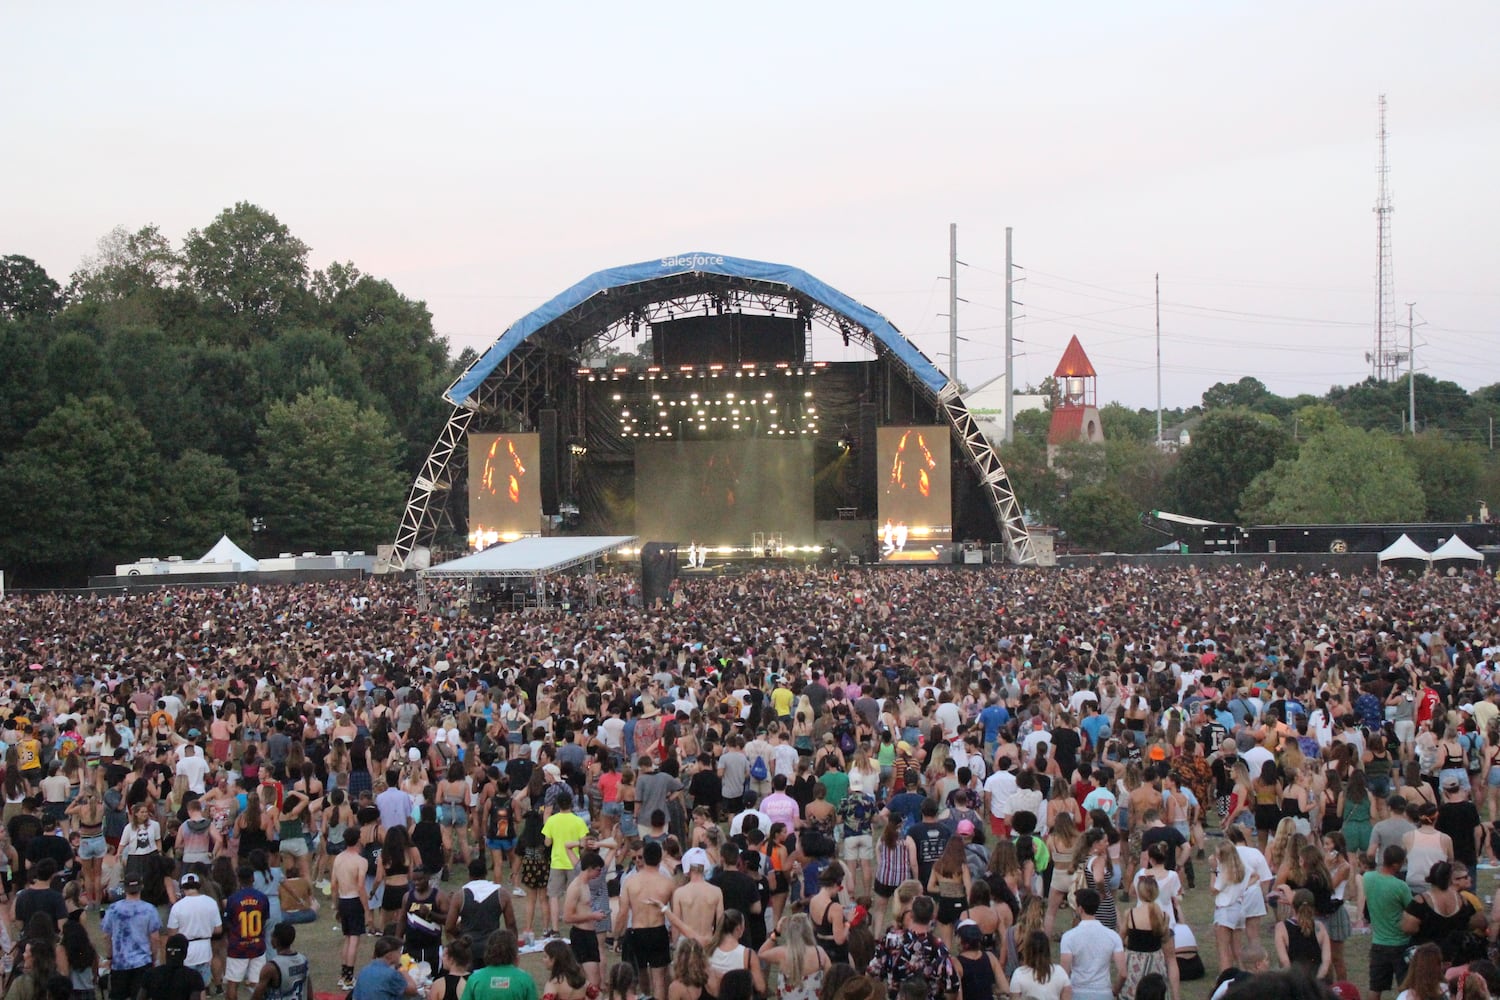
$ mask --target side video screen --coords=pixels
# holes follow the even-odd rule
[[[539,436],[535,433],[469,434],[468,540],[471,550],[485,549],[499,542],[539,533],[541,524],[541,508],[539,466],[540,462]]]
[[[952,538],[952,508],[949,428],[941,426],[889,426],[877,428],[878,492],[877,542],[882,562],[935,562],[944,557]]]

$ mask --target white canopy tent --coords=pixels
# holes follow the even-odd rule
[[[1482,563],[1485,559],[1482,554],[1467,543],[1459,536],[1455,534],[1431,554],[1432,562],[1440,562],[1452,560],[1463,560],[1474,561]]]
[[[465,556],[419,571],[419,578],[460,578],[527,579],[558,572],[586,563],[635,541],[636,536],[567,536],[525,538]]]
[[[1412,561],[1419,561],[1425,564],[1431,564],[1433,556],[1410,538],[1407,534],[1403,533],[1397,540],[1378,554],[1378,561],[1383,564],[1389,561],[1405,560]]]
[[[252,572],[258,570],[258,562],[233,542],[226,534],[197,561],[201,563],[216,562],[229,562],[234,564],[236,572]]]

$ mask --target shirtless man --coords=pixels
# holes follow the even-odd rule
[[[685,935],[696,939],[711,949],[713,937],[724,913],[723,893],[718,887],[707,882],[705,876],[709,858],[702,848],[694,848],[684,858],[683,864],[688,873],[689,880],[672,894],[670,905],[671,923],[678,936]]]
[[[1162,804],[1161,782],[1154,771],[1149,771],[1147,780],[1130,792],[1127,798],[1128,822],[1128,856],[1122,851],[1122,858],[1126,867],[1123,875],[1126,885],[1131,885],[1134,874],[1139,866],[1142,849],[1142,837],[1146,829],[1145,815],[1149,811],[1160,811]]]
[[[591,883],[600,876],[604,868],[603,857],[595,850],[585,850],[579,860],[579,874],[569,883],[562,902],[562,920],[570,926],[570,944],[584,974],[593,985],[602,991],[604,986],[603,963],[599,942],[601,923],[610,919],[607,893],[603,897],[603,912],[596,910],[597,901],[591,893]]]
[[[338,990],[352,990],[355,966],[360,939],[365,933],[369,898],[366,880],[369,864],[360,851],[360,828],[351,826],[343,832],[344,850],[333,859],[330,890],[336,901],[336,911],[344,938],[341,950],[341,975]]]
[[[635,960],[638,967],[649,970],[652,997],[667,996],[668,970],[671,959],[671,946],[669,934],[665,925],[666,901],[670,899],[676,887],[674,880],[660,872],[662,853],[661,844],[653,841],[645,844],[642,853],[642,865],[621,885],[619,909],[614,928],[617,941],[622,939],[628,930]]]

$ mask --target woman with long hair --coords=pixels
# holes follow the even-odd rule
[[[1020,963],[1013,974],[1009,975],[1010,991],[1012,996],[1028,998],[1032,1000],[1071,1000],[1072,991],[1069,975],[1063,967],[1052,962],[1050,941],[1045,932],[1039,928],[1025,936],[1020,949]]]
[[[771,824],[765,843],[765,858],[769,871],[769,890],[773,922],[779,921],[790,892],[793,862],[791,853],[787,845],[790,832],[786,823],[777,821]]]
[[[542,1000],[595,1000],[599,994],[599,989],[589,981],[568,943],[560,939],[555,939],[548,942],[544,948],[544,955],[548,964],[548,977],[542,992]]]
[[[103,859],[108,849],[104,832],[104,806],[99,792],[92,784],[82,788],[77,798],[66,809],[67,814],[76,823],[79,836],[77,855],[81,861],[84,886],[91,906],[101,901]]]
[[[535,930],[535,918],[539,910],[545,920],[548,913],[546,891],[550,875],[550,851],[542,834],[543,820],[539,802],[536,807],[527,810],[522,821],[520,834],[516,843],[516,855],[521,858],[521,884],[526,891],[526,919],[522,925],[522,933]]]
[[[805,914],[793,914],[784,918],[759,950],[759,960],[776,966],[779,973],[779,982],[776,993],[778,1000],[816,1000],[824,981],[824,974],[834,963],[830,956],[816,941],[812,923]]]
[[[1155,841],[1146,852],[1148,864],[1136,873],[1135,886],[1148,876],[1156,881],[1158,904],[1167,915],[1169,925],[1173,926],[1181,920],[1180,901],[1182,886],[1179,874],[1166,866],[1172,849],[1166,842]]]
[[[900,835],[901,821],[894,816],[887,816],[876,840],[873,894],[885,903],[874,908],[875,922],[873,930],[878,939],[893,916],[893,901],[896,888],[917,871],[916,844]]]
[[[937,905],[938,934],[951,951],[954,928],[967,903],[972,884],[972,878],[966,861],[964,837],[950,836],[941,854],[933,866],[926,886]]]
[[[998,954],[999,943],[1012,922],[1008,908],[994,905],[988,883],[983,880],[975,880],[972,886],[967,907],[959,923],[972,922],[978,927],[984,949]]]
[[[1012,977],[1023,961],[1023,946],[1029,935],[1038,931],[1044,931],[1045,906],[1039,896],[1028,896],[1022,904],[1014,925],[1007,929],[1001,940],[1001,958],[1007,978]]]
[[[1246,892],[1251,891],[1250,878],[1234,843],[1226,838],[1220,841],[1215,851],[1212,887],[1215,893],[1213,923],[1221,974],[1226,969],[1244,967],[1244,955],[1241,945],[1244,935],[1245,922],[1242,902]]]
[[[1177,997],[1179,990],[1179,979],[1171,923],[1165,911],[1158,905],[1159,887],[1154,877],[1144,876],[1136,882],[1137,904],[1126,913],[1121,930],[1125,949],[1126,969],[1118,995],[1124,1000],[1134,1000],[1136,989],[1144,977],[1154,974],[1166,977],[1171,986],[1172,997]]]
[[[1272,832],[1282,820],[1281,803],[1282,784],[1279,770],[1274,761],[1267,760],[1263,765],[1259,774],[1255,776],[1251,786],[1251,794],[1254,804],[1254,822],[1260,850],[1265,851]]]
[[[1342,832],[1349,850],[1362,855],[1367,849],[1372,827],[1371,798],[1366,777],[1363,771],[1354,770],[1338,799],[1337,810],[1341,822],[1338,828]]]
[[[876,798],[881,782],[881,767],[871,755],[868,743],[861,742],[856,749],[848,770],[850,792],[862,792]]]
[[[48,996],[48,982],[59,973],[53,945],[48,941],[34,937],[27,937],[20,944],[20,967],[16,971],[3,1000],[45,1000]]]
[[[709,952],[708,971],[709,975],[708,992],[710,996],[719,996],[721,983],[727,974],[740,971],[749,971],[756,995],[764,995],[766,991],[764,975],[761,965],[755,955],[742,941],[747,928],[744,915],[735,909],[726,909],[714,936],[715,944]]]
[[[1105,853],[1109,866],[1109,884],[1112,889],[1119,889],[1123,883],[1123,869],[1121,863],[1122,846],[1124,839],[1114,825],[1108,814],[1102,809],[1097,808],[1089,810],[1089,830],[1098,829],[1104,833],[1107,844]]]
[[[1282,968],[1300,968],[1311,978],[1324,980],[1331,965],[1331,946],[1326,930],[1317,920],[1314,895],[1309,889],[1298,889],[1293,895],[1291,905],[1294,917],[1276,922],[1274,934],[1276,954]]]
[[[1109,840],[1105,830],[1095,827],[1086,833],[1083,842],[1082,873],[1085,885],[1099,893],[1101,900],[1096,916],[1100,923],[1112,930],[1117,930],[1117,916],[1115,895],[1112,883],[1112,866],[1109,856]]]
[[[1396,1000],[1443,1000],[1446,996],[1444,977],[1444,962],[1441,950],[1436,944],[1426,943],[1417,947],[1412,953],[1405,976],[1401,983]]]
[[[381,917],[380,922],[383,933],[397,935],[404,923],[404,903],[412,869],[421,866],[420,853],[412,843],[405,825],[393,825],[386,833],[379,861],[381,878],[384,887],[380,902]]]
[[[679,940],[674,952],[671,967],[671,980],[665,1000],[700,1000],[704,997],[708,979],[707,959],[702,945],[690,936],[684,934]]]
[[[61,945],[66,955],[72,990],[72,1000],[93,1000],[98,994],[99,955],[91,941],[88,932],[80,920],[66,920],[63,925],[61,936]]]
[[[139,802],[131,808],[129,822],[121,835],[117,856],[124,866],[123,874],[126,878],[135,876],[144,878],[153,859],[160,856],[162,844],[162,826],[154,819],[150,818],[151,808],[146,802]]]

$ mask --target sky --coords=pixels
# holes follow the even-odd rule
[[[1472,389],[1499,382],[1500,152],[1500,5],[1493,3],[992,3],[523,4],[406,3],[47,4],[0,1],[0,135],[5,138],[0,253],[31,256],[62,283],[111,228],[155,224],[176,241],[241,199],[271,211],[311,248],[313,267],[346,260],[427,304],[452,347],[483,350],[520,316],[597,269],[694,250],[794,264],[881,312],[947,371],[948,229],[959,225],[959,379],[974,386],[1003,372],[1005,227],[1014,228],[1017,387],[1047,376],[1076,332],[1099,371],[1099,398],[1147,408],[1157,405],[1153,275],[1161,276],[1162,399],[1167,407],[1194,405],[1209,385],[1253,375],[1284,396],[1354,383],[1368,375],[1376,306],[1377,95],[1387,94],[1396,303],[1414,302],[1417,369]],[[836,336],[816,341],[820,358],[844,359]]]

